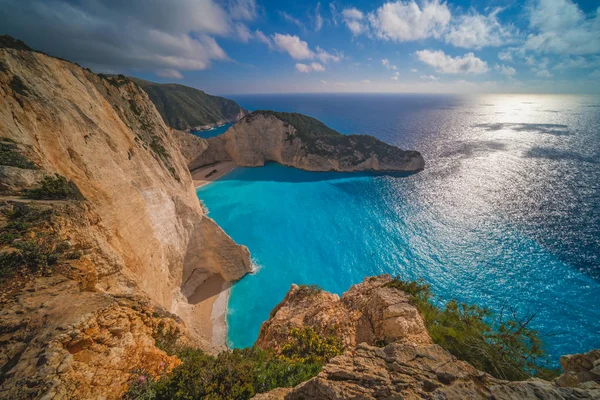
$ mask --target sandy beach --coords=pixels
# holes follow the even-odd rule
[[[191,171],[193,182],[195,187],[198,188],[216,180],[222,177],[232,171],[236,168],[236,164],[231,161],[226,161],[213,164],[195,169]]]

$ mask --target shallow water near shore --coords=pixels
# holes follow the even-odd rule
[[[600,98],[588,96],[502,96],[348,95],[233,96],[243,107],[251,109],[266,108],[307,113],[343,133],[368,133],[394,145],[421,151],[426,161],[426,169],[418,174],[403,176],[360,174],[312,173],[271,164],[261,168],[239,168],[219,180],[198,190],[198,195],[209,208],[211,217],[236,241],[248,246],[260,270],[236,283],[231,290],[228,313],[228,343],[233,347],[251,347],[271,309],[282,300],[292,283],[318,284],[326,290],[340,294],[367,276],[387,273],[407,279],[424,278],[441,301],[453,298],[498,310],[509,304],[522,313],[538,313],[531,326],[542,332],[552,361],[557,362],[560,355],[600,348],[600,167]]]

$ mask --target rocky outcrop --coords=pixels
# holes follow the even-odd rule
[[[47,205],[61,210],[60,224],[55,233],[79,250],[82,256],[55,268],[53,274],[63,285],[39,284],[40,276],[25,277],[25,284],[31,284],[31,290],[11,289],[2,279],[1,321],[15,321],[1,328],[0,397],[15,398],[35,369],[35,381],[47,384],[27,387],[51,398],[71,397],[84,398],[100,393],[114,399],[124,390],[128,370],[134,368],[156,371],[155,360],[170,366],[175,362],[154,346],[153,336],[159,321],[147,316],[152,307],[168,310],[193,309],[184,293],[200,287],[202,280],[217,275],[228,281],[239,279],[252,268],[248,250],[235,244],[211,219],[205,216],[196,195],[186,163],[157,110],[142,89],[124,77],[101,77],[75,64],[32,51],[5,36],[0,42],[0,137],[34,163],[37,169],[24,169],[8,165],[2,168],[1,196],[17,194],[38,182],[41,176],[59,174],[76,184],[86,201],[45,201]],[[188,326],[208,322],[197,320],[193,311],[182,314]],[[144,307],[115,300],[132,296],[149,305]],[[43,353],[47,347],[64,356],[53,356],[49,369],[41,368],[51,357]],[[0,197],[1,204],[30,202],[11,197]],[[77,330],[81,331],[82,345],[69,344]],[[43,311],[49,300],[53,303],[52,313]],[[5,347],[4,342],[16,339],[15,345]],[[19,324],[18,320],[37,322]]]
[[[419,344],[432,344],[422,319],[416,308],[409,301],[408,295],[385,285],[393,279],[388,275],[372,277],[359,284],[353,286],[340,298],[336,295],[311,287],[293,285],[283,301],[274,308],[269,319],[262,325],[256,344],[265,349],[277,349],[288,340],[288,334],[292,328],[311,327],[321,335],[334,335],[342,339],[346,348],[350,349],[363,342],[372,345],[393,342]]]
[[[553,382],[535,379],[519,382],[510,382],[497,379],[456,358],[438,345],[433,344],[418,312],[408,301],[408,295],[385,285],[392,279],[388,275],[366,279],[339,297],[313,288],[293,286],[283,301],[273,311],[269,319],[262,325],[257,345],[278,350],[280,345],[286,341],[292,328],[310,327],[322,335],[335,335],[343,339],[347,350],[343,355],[333,358],[317,376],[291,389],[279,389],[255,397],[268,400],[335,399],[495,399],[499,400],[544,399],[600,399],[600,389],[598,369],[600,362],[600,351],[594,351],[583,355],[567,356],[560,360],[566,373]]]
[[[205,150],[197,146],[197,155],[189,164],[190,169],[225,160],[233,160],[237,165],[250,167],[261,166],[270,161],[310,171],[418,171],[424,168],[424,160],[417,151],[405,151],[365,135],[342,135],[312,118],[298,114],[277,113],[268,111],[257,111],[242,119],[225,133],[216,137],[207,139],[208,146]]]

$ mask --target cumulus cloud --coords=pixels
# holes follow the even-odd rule
[[[493,68],[498,71],[502,74],[508,76],[512,76],[516,74],[516,69],[512,67],[504,65],[497,65]]]
[[[340,53],[332,54],[317,46],[316,51],[312,51],[309,47],[307,42],[301,40],[298,36],[294,35],[282,34],[276,33],[272,38],[276,48],[281,51],[286,52],[293,58],[297,60],[313,59],[316,58],[324,63],[333,62],[338,62],[343,58],[343,54]]]
[[[291,57],[298,60],[309,59],[314,58],[314,53],[310,50],[307,42],[301,40],[298,36],[294,35],[281,34],[277,33],[272,37],[276,47],[281,51],[287,52]]]
[[[296,70],[302,73],[318,72],[322,72],[325,71],[325,67],[318,63],[314,62],[310,64],[309,65],[301,63],[297,63],[295,66]]]
[[[488,71],[488,67],[486,62],[474,56],[474,53],[468,53],[463,56],[452,57],[446,54],[442,51],[421,50],[416,52],[415,54],[420,61],[435,68],[437,72],[449,74],[480,74]]]
[[[548,78],[552,77],[552,74],[548,71],[544,69],[538,70],[531,70],[535,71],[536,76],[543,78]]]
[[[431,80],[435,81],[439,79],[439,78],[433,75],[421,75],[421,77],[419,78],[426,80]]]
[[[391,78],[392,80],[396,80],[396,82],[399,78],[399,72],[395,72],[393,76]]]
[[[397,68],[397,66],[396,65],[392,65],[388,59],[382,59],[381,61],[383,66],[384,66],[388,69],[396,70]]]
[[[354,36],[357,36],[364,33],[368,30],[368,26],[365,15],[361,11],[356,8],[347,8],[342,11],[342,17],[343,21]]]
[[[595,56],[587,58],[582,56],[577,56],[563,59],[552,68],[558,70],[581,69],[592,68],[600,66],[600,56]]]
[[[155,71],[156,75],[161,77],[175,79],[183,79],[183,76],[179,71],[171,69],[161,69]]]
[[[479,49],[486,47],[497,47],[511,42],[516,33],[512,26],[505,27],[498,20],[497,15],[502,9],[497,8],[486,16],[474,12],[457,17],[453,23],[445,37],[445,41],[457,47]]]
[[[227,56],[214,37],[236,35],[235,20],[253,18],[252,7],[254,0],[235,0],[224,6],[213,0],[183,0],[168,3],[161,0],[131,0],[122,2],[55,0],[1,1],[0,24],[3,31],[22,39],[32,46],[57,56],[69,59],[97,69],[121,71],[128,68],[151,70],[170,77],[179,77],[182,70],[198,70],[208,68],[213,60],[227,60]]]
[[[498,53],[498,58],[503,61],[512,63],[514,61],[512,53],[510,50],[505,50]]]
[[[570,0],[537,0],[529,10],[530,19],[529,24],[531,29],[537,32],[529,35],[524,45],[524,49],[540,52],[559,54],[568,54],[577,55],[594,54],[600,52],[600,6],[588,17],[578,6]]]
[[[403,1],[386,3],[380,7],[373,13],[369,15],[369,20],[377,37],[387,40],[402,42],[423,39],[431,37],[437,38],[441,37],[451,19],[451,15],[450,11],[445,3],[441,3],[437,0],[429,1],[425,0],[420,6],[414,1],[403,2]]]

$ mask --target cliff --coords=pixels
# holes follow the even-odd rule
[[[280,349],[293,328],[311,328],[322,336],[333,335],[340,337],[345,343],[346,353],[329,361],[317,376],[291,389],[280,389],[254,397],[258,399],[340,399],[509,399],[513,400],[536,399],[600,399],[600,350],[595,350],[585,354],[562,357],[561,361],[565,374],[551,382],[539,379],[511,382],[495,378],[458,359],[438,345],[434,344],[417,309],[411,303],[409,294],[390,286],[391,277],[385,276],[367,278],[340,297],[308,287],[293,286],[283,301],[273,310],[269,319],[262,325],[257,345],[263,348]]]
[[[155,346],[162,334],[210,347],[210,338],[197,334],[209,321],[197,318],[197,303],[188,301],[211,276],[228,281],[239,279],[252,268],[247,248],[236,245],[201,209],[183,155],[147,94],[135,83],[123,77],[103,78],[72,63],[42,54],[7,36],[0,39],[0,191],[0,224],[3,234],[0,240],[0,398],[89,398],[99,393],[108,398],[118,398],[123,392],[134,368],[155,374],[179,362]]]
[[[127,78],[132,80],[145,90],[162,117],[166,125],[174,129],[187,131],[207,129],[228,123],[235,123],[249,113],[233,101],[222,97],[210,95],[198,89],[176,84],[160,84],[135,78]]]
[[[221,161],[232,161],[241,166],[261,166],[270,161],[310,171],[405,171],[409,172],[418,171],[424,168],[424,158],[416,151],[405,151],[367,135],[343,135],[329,128],[316,119],[301,114],[291,113],[281,113],[270,111],[255,111],[241,120],[223,134],[206,140],[206,144],[199,142],[189,156],[191,169]]]

